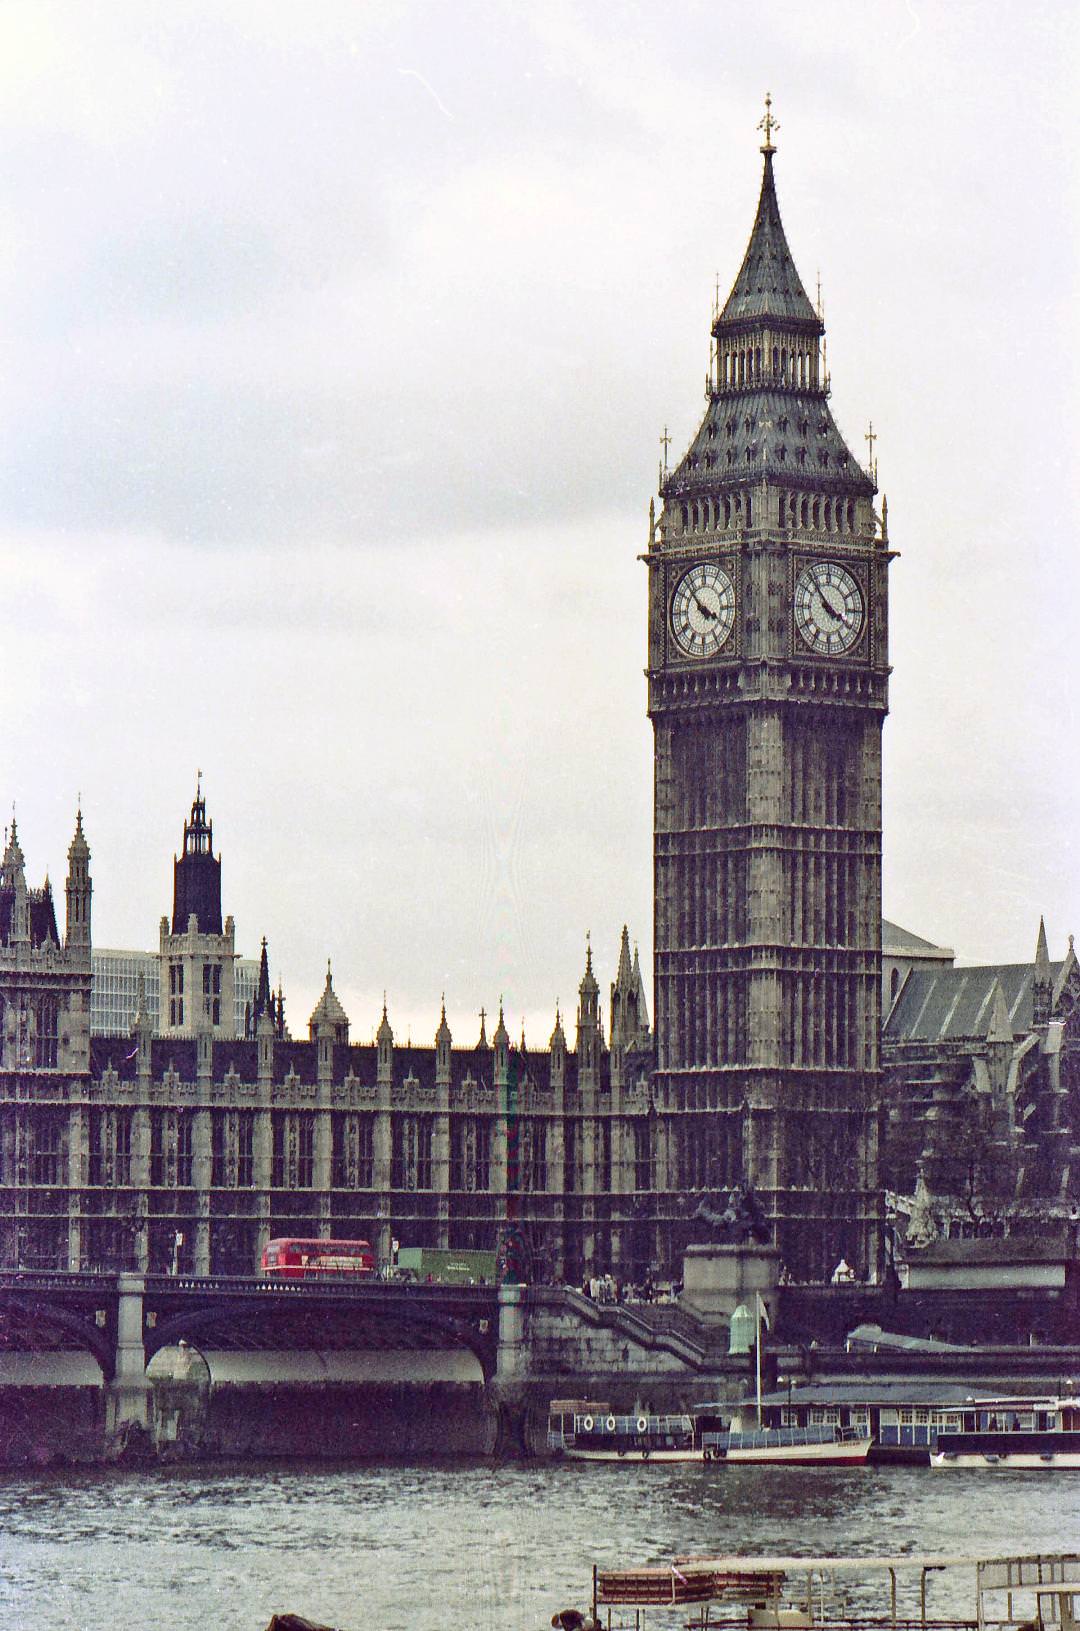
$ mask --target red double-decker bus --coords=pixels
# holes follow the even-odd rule
[[[373,1247],[365,1240],[303,1239],[287,1238],[269,1241],[262,1255],[260,1269],[262,1275],[295,1278],[337,1279],[344,1277],[354,1278],[374,1275],[376,1265]]]

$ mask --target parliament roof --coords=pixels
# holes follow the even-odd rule
[[[1032,989],[1034,965],[1029,962],[960,968],[912,969],[898,994],[882,1032],[886,1043],[959,1041],[986,1037],[992,1019],[996,985],[1000,985],[1014,1036],[1031,1030],[1033,1019]],[[1055,980],[1063,965],[1059,963],[1050,965]]]

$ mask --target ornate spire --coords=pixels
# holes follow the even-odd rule
[[[393,1032],[388,1017],[386,992],[384,991],[381,1021],[376,1034],[376,1041],[381,1044],[393,1044]]]
[[[1053,1003],[1053,980],[1048,951],[1044,920],[1040,918],[1032,981],[1032,1022],[1035,1027],[1045,1026],[1050,1019]]]
[[[309,1034],[312,1040],[316,1040],[320,1034],[327,1035],[335,1042],[344,1043],[348,1042],[348,1017],[333,988],[331,963],[328,958],[324,990],[309,1019]]]
[[[757,128],[764,132],[764,142],[760,149],[763,154],[768,155],[776,151],[775,146],[771,140],[772,131],[780,129],[779,122],[774,119],[771,114],[771,107],[772,103],[771,94],[767,92],[765,98],[765,113]]]
[[[762,147],[764,167],[757,209],[748,244],[738,275],[713,330],[717,336],[732,324],[767,316],[801,324],[813,334],[823,333],[824,326],[800,279],[784,232],[777,199],[773,171],[774,148],[770,142]],[[779,128],[773,120],[769,130]]]

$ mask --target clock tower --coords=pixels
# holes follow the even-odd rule
[[[825,1279],[843,1256],[860,1277],[877,1278],[883,1263],[882,1201],[877,1172],[880,1002],[881,729],[887,709],[887,533],[874,508],[875,478],[853,458],[830,412],[823,323],[800,281],[781,224],[774,179],[773,121],[767,100],[761,192],[749,243],[732,292],[715,316],[705,417],[678,468],[662,472],[660,518],[650,522],[648,678],[654,737],[654,870],[656,1206],[658,1258],[671,1264],[694,1235],[695,1197],[751,1185],[787,1271],[797,1280]]]

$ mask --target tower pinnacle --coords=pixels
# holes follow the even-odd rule
[[[772,98],[768,91],[765,97],[765,113],[757,128],[764,132],[764,142],[760,149],[763,154],[767,155],[777,151],[771,140],[772,132],[780,128],[779,122],[774,119],[771,114]]]

